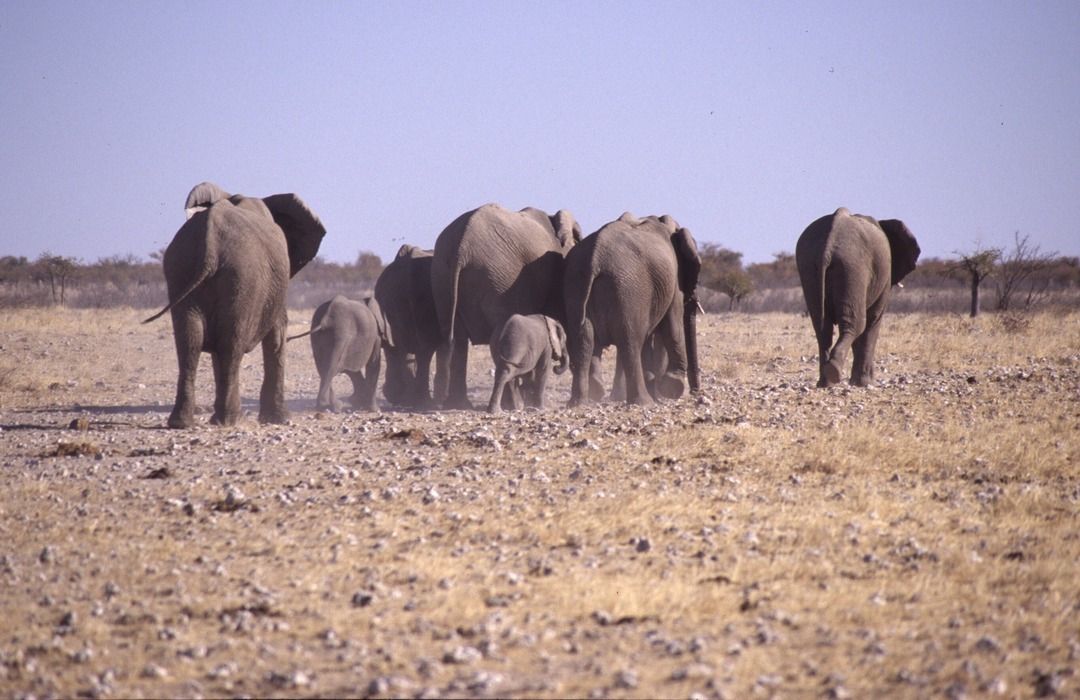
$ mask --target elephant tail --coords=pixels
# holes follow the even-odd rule
[[[150,317],[142,321],[143,324],[149,323],[157,319],[180,303],[192,293],[210,276],[212,271],[209,266],[205,266],[201,272],[188,285],[184,290],[176,299],[169,302],[162,310]]]
[[[455,258],[451,274],[451,292],[448,341],[452,347],[454,339],[455,328],[457,320],[456,313],[459,295],[459,283],[462,265],[460,261],[460,252]]]
[[[818,290],[817,309],[820,327],[817,331],[823,334],[831,329],[825,328],[827,321],[825,314],[826,292],[826,281],[827,271],[831,263],[832,255],[832,247],[828,242],[824,247],[819,263],[817,276]]]
[[[318,325],[300,334],[289,336],[286,339],[287,342],[331,329],[323,320]]]
[[[584,328],[587,318],[587,309],[593,286],[598,274],[595,263],[590,265],[580,308],[581,313],[579,329]],[[569,311],[567,321],[570,322]]]

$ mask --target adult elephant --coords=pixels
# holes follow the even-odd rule
[[[881,322],[893,285],[898,285],[915,267],[921,251],[916,239],[902,221],[893,219],[881,221],[840,208],[832,214],[821,217],[809,225],[797,241],[796,260],[805,300],[818,342],[820,363],[818,387],[828,387],[839,382],[849,349],[854,355],[850,384],[864,387],[872,381],[874,355]],[[832,343],[834,325],[840,329],[836,345]]]
[[[176,401],[167,423],[172,428],[190,427],[194,422],[196,372],[201,352],[211,353],[216,395],[211,423],[234,425],[240,415],[239,369],[243,355],[262,343],[264,367],[259,416],[260,422],[281,423],[289,420],[284,401],[284,377],[286,326],[286,292],[289,279],[315,256],[326,230],[316,215],[295,194],[277,194],[262,199],[229,194],[213,183],[203,182],[191,190],[185,204],[187,218],[167,248],[162,261],[170,300],[167,306],[144,323],[171,312],[179,368]]]
[[[552,216],[533,207],[511,212],[496,204],[488,204],[461,215],[443,230],[436,240],[432,265],[432,285],[441,332],[450,344],[450,373],[447,399],[444,405],[448,408],[472,408],[467,396],[466,376],[468,344],[488,345],[494,330],[513,314],[545,314],[561,322],[565,318],[561,296],[562,269],[565,255],[581,237],[581,230],[571,214],[563,209]]]
[[[617,349],[616,376],[621,375],[627,403],[646,405],[654,402],[646,386],[642,355],[646,341],[652,333],[667,354],[667,364],[655,379],[655,392],[662,398],[678,398],[686,388],[682,377],[686,377],[693,392],[700,388],[696,340],[696,289],[701,262],[693,235],[668,216],[637,218],[628,212],[584,239],[567,255],[564,282],[564,298],[567,315],[567,330],[573,374],[571,406],[596,399],[604,393],[595,374],[601,351],[612,344]]]
[[[447,380],[448,346],[443,342],[432,290],[431,272],[433,252],[406,244],[400,248],[394,260],[385,267],[375,284],[374,295],[382,310],[392,342],[383,346],[387,362],[383,393],[392,404],[421,409],[433,408],[436,402],[445,398]],[[433,355],[436,361],[433,399],[431,387],[430,370]]]

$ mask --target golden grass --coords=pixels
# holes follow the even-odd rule
[[[1044,313],[1023,322],[953,316],[889,315],[879,346],[878,388],[816,390],[816,349],[807,319],[792,314],[726,315],[701,320],[705,395],[646,410],[614,406],[517,414],[315,414],[311,406],[317,384],[308,344],[289,344],[288,397],[296,408],[292,427],[259,426],[249,418],[235,429],[158,430],[171,404],[176,370],[168,321],[143,327],[139,311],[17,312],[0,317],[0,334],[26,361],[0,383],[5,494],[0,503],[4,596],[0,596],[0,694],[236,695],[415,695],[428,688],[445,695],[685,697],[689,695],[923,697],[952,693],[1033,695],[1039,674],[1058,673],[1067,693],[1075,688],[1080,528],[1080,314]],[[485,349],[475,347],[469,361],[474,401],[491,389]],[[261,366],[256,352],[243,364],[244,398],[257,397]],[[100,446],[101,455],[55,456],[61,444]],[[215,510],[229,487],[247,494],[237,509]],[[213,401],[208,361],[200,376],[200,403]],[[552,388],[552,404],[565,402],[569,378],[563,375]],[[73,416],[89,416],[89,431],[68,431]],[[66,611],[77,613],[74,630],[58,629]]]

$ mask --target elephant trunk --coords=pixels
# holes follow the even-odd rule
[[[698,393],[700,389],[700,373],[696,334],[696,318],[700,305],[695,294],[691,293],[685,298],[683,319],[685,342],[687,357],[687,378],[691,393]]]

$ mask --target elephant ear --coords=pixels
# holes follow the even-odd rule
[[[554,229],[555,234],[563,251],[565,251],[581,240],[582,236],[580,227],[571,213],[566,210],[560,210],[551,217],[551,223]]]
[[[326,231],[318,216],[308,208],[301,198],[293,193],[270,195],[263,199],[275,222],[284,232],[287,240],[290,265],[290,278],[294,275],[316,256],[322,239]]]
[[[675,251],[678,262],[679,289],[687,299],[691,299],[695,292],[701,267],[701,261],[696,242],[689,230],[685,228],[677,228],[670,238]]]
[[[194,187],[189,193],[185,202],[185,211],[186,219],[190,219],[197,213],[206,210],[216,202],[223,199],[228,199],[232,196],[215,184],[210,182],[202,182]]]
[[[543,316],[547,331],[553,359],[558,361],[563,355],[560,340],[560,328],[558,322],[547,315]]]
[[[910,273],[915,269],[921,250],[916,239],[904,223],[900,220],[891,219],[878,222],[889,241],[891,253],[891,285],[898,285]]]
[[[373,296],[368,296],[361,301],[369,308],[376,322],[377,330],[382,343],[390,347],[395,347],[389,326],[378,302]]]

